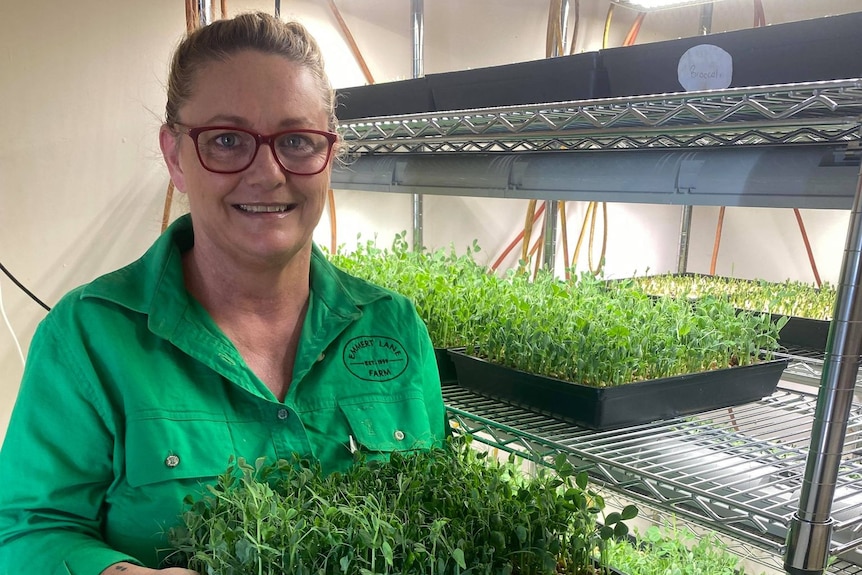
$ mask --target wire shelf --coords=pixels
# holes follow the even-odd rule
[[[862,113],[862,79],[845,80],[764,86],[697,92],[574,101],[526,106],[515,106],[370,118],[345,123],[341,128],[349,154],[472,152],[522,152],[560,150],[585,150],[663,148],[696,148],[716,146],[847,143],[859,140],[859,117]]]
[[[820,384],[825,356],[825,352],[799,347],[788,347],[784,351],[775,353],[775,357],[789,359],[788,366],[785,370],[783,376],[785,380],[798,382],[816,387]],[[862,373],[858,373],[856,380],[856,388],[862,391]]]
[[[487,444],[543,464],[563,452],[577,468],[587,470],[596,483],[633,499],[687,518],[715,530],[774,553],[783,554],[788,522],[797,508],[817,398],[812,394],[779,388],[773,395],[757,402],[693,416],[609,431],[589,430],[563,420],[455,386],[445,386],[444,396],[454,427]],[[854,408],[848,428],[844,455],[833,504],[834,532],[831,553],[835,556],[862,545],[862,413],[859,408]]]
[[[443,390],[453,425],[487,444],[542,463],[562,452],[579,468],[588,470],[595,482],[635,500],[671,512],[768,552],[783,556],[786,531],[804,486],[803,480],[817,399],[815,395],[782,386],[769,398],[734,408],[607,432],[592,431],[563,420],[450,385]],[[862,111],[862,78],[684,93],[675,93],[369,118],[345,123],[340,127],[348,156],[376,155],[473,154],[643,150],[687,150],[757,146],[832,145],[837,164],[857,165],[862,150],[859,146]],[[853,406],[832,508],[834,528],[830,554],[843,557],[830,568],[831,573],[859,573],[844,556],[857,556],[862,543],[862,410]],[[786,380],[819,385],[824,360],[796,350],[786,350],[791,362],[785,373]]]
[[[827,569],[827,573],[831,575],[862,575],[862,566],[849,562],[841,560],[838,560]]]

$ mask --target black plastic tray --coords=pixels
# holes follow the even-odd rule
[[[788,316],[788,321],[779,332],[778,341],[783,347],[800,347],[809,350],[822,352],[826,351],[830,321],[793,316]],[[771,313],[772,321],[776,321],[782,316]]]
[[[343,88],[336,90],[336,116],[342,121],[370,117],[431,112],[435,110],[433,98],[428,81],[424,78],[420,78]]]
[[[419,78],[369,85],[341,88],[336,91],[336,114],[341,122],[371,117],[530,104],[588,99],[605,96],[606,90],[603,72],[599,70],[598,51],[474,69],[431,74]]]
[[[605,49],[600,50],[601,65],[607,75],[607,97],[617,97],[683,91],[678,74],[679,59],[689,49],[702,43],[720,47],[732,57],[733,66],[729,88],[854,78],[862,74],[862,62],[858,57],[862,42],[859,30],[862,25],[862,12],[846,14],[733,31]]]
[[[517,105],[524,105],[587,99],[605,96],[606,88],[602,83],[604,76],[599,70],[598,52],[587,52],[579,54],[466,70],[425,75],[436,111],[442,111]]]
[[[592,429],[603,430],[647,423],[756,401],[773,393],[784,370],[789,362],[785,359],[768,361],[752,365],[726,368],[691,374],[632,383],[613,387],[599,388],[529,373],[495,364],[460,351],[449,350],[457,371],[458,385],[530,409],[544,412]]]
[[[441,383],[442,386],[451,385],[455,385],[458,381],[455,366],[447,348],[434,348],[435,355]],[[462,350],[465,348],[457,348]]]

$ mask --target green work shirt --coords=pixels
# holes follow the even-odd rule
[[[181,255],[194,244],[191,220],[187,215],[173,224],[138,261],[68,293],[42,321],[32,340],[25,372],[0,456],[0,575],[95,575],[114,562],[129,561],[156,568],[165,556],[166,530],[180,522],[184,496],[199,493],[228,467],[230,457],[282,459],[296,453],[319,459],[327,472],[350,466],[355,448],[373,458],[387,457],[393,451],[424,449],[439,443],[446,434],[445,412],[433,349],[425,327],[408,299],[337,270],[315,246],[311,259],[309,300],[289,391],[281,403],[247,365],[234,346],[184,286]]]

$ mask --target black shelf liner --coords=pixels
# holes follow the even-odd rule
[[[862,33],[862,12],[852,13],[748,29],[601,50],[554,58],[428,75],[420,78],[338,89],[336,115],[342,121],[372,117],[604,98],[666,93],[684,91],[678,80],[679,58],[691,47],[702,44],[717,45],[731,55],[733,64],[731,87],[741,87],[862,77]]]

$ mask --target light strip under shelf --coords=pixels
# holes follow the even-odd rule
[[[711,3],[719,0],[612,0],[613,3],[624,7],[646,12],[660,10],[685,7],[694,5]]]

